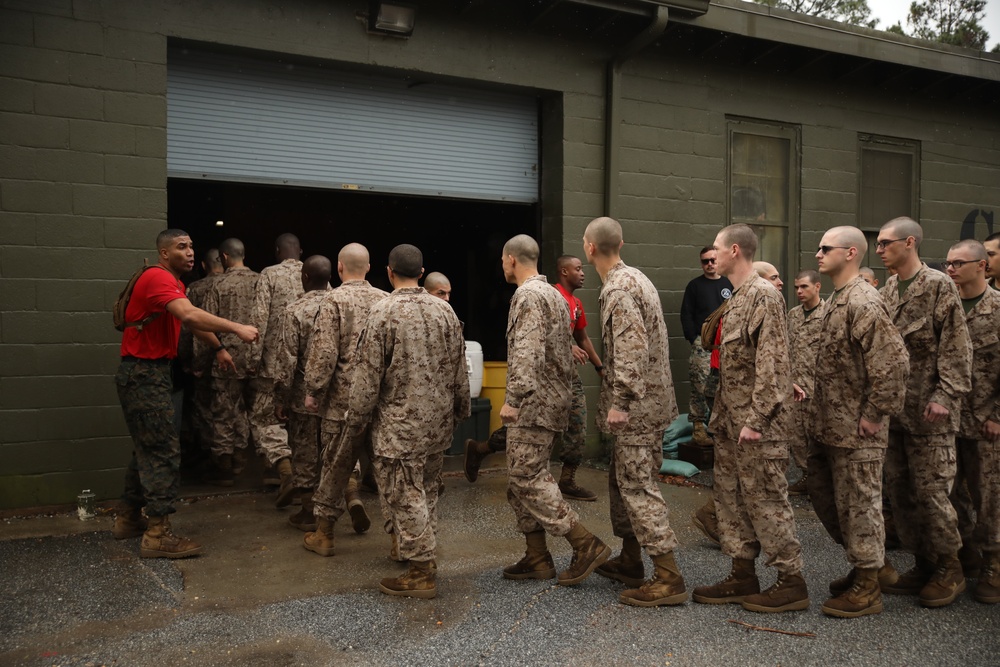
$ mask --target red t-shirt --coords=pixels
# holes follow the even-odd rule
[[[585,330],[587,322],[584,310],[580,299],[574,296],[564,289],[562,285],[557,283],[555,287],[563,296],[567,301],[570,313],[571,333],[580,330]]]
[[[121,347],[121,355],[147,359],[176,358],[182,322],[165,311],[166,304],[178,298],[185,298],[185,288],[182,282],[166,269],[156,266],[145,271],[135,284],[126,312],[126,322],[139,322],[154,312],[163,314],[144,326],[141,332],[135,327],[127,327],[123,333]]]

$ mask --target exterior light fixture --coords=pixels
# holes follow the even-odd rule
[[[222,220],[217,220],[215,224],[216,227],[220,227],[224,226],[224,221]]]
[[[412,35],[415,22],[416,6],[407,3],[397,2],[384,2],[376,0],[370,0],[368,16],[368,32],[405,38]]]

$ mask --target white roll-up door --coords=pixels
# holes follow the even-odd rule
[[[538,118],[536,98],[530,96],[341,71],[331,68],[278,62],[188,49],[170,48],[168,62],[168,174],[172,177],[280,184],[503,201],[533,202],[538,200]]]

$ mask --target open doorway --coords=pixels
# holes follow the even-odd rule
[[[390,249],[400,243],[412,243],[423,251],[425,272],[440,271],[450,278],[453,288],[451,304],[465,325],[465,338],[481,342],[487,361],[505,361],[506,353],[505,335],[508,306],[515,287],[505,284],[499,262],[504,241],[523,232],[541,241],[539,205],[350,192],[335,190],[178,179],[168,180],[168,225],[189,231],[198,254],[231,236],[243,240],[247,250],[247,266],[258,271],[274,262],[274,238],[287,231],[300,237],[304,257],[319,253],[335,261],[340,248],[355,241],[369,248],[372,269],[368,277],[372,285],[390,290],[384,266]]]

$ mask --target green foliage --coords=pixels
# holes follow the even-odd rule
[[[912,2],[906,22],[910,30],[906,34],[914,37],[972,49],[984,50],[990,34],[981,26],[985,15],[986,0],[924,0]]]
[[[866,0],[753,0],[761,4],[786,9],[795,12],[870,28],[876,28],[878,20],[871,16],[871,10]]]

